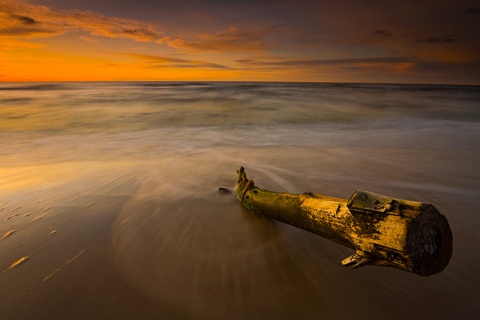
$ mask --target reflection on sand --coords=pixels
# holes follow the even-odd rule
[[[304,240],[297,230],[286,228],[274,222],[252,215],[241,208],[233,194],[220,194],[214,186],[215,180],[209,180],[209,174],[193,167],[189,168],[177,162],[176,166],[183,167],[182,176],[177,178],[166,174],[169,170],[159,170],[148,179],[124,207],[113,230],[113,242],[115,264],[123,277],[132,285],[159,301],[180,307],[185,306],[191,318],[227,318],[234,313],[239,319],[251,313],[280,316],[277,305],[286,304],[299,296],[315,296],[323,278],[318,276],[322,266],[315,263],[303,265],[319,247]],[[195,186],[182,184],[182,177],[205,182]],[[312,306],[308,307],[309,300],[299,299],[295,301],[312,312]],[[262,299],[260,304],[252,304],[252,297]],[[302,249],[291,251],[300,241]],[[315,307],[320,313],[322,303],[316,303]],[[317,260],[321,260],[320,255],[315,255]],[[289,312],[287,307],[282,313]]]

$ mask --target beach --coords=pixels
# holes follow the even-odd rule
[[[85,83],[0,83],[0,238],[0,310],[0,319],[167,319],[335,319],[353,317],[360,319],[467,319],[480,312],[480,277],[476,271],[480,241],[479,197],[480,193],[480,87],[472,86],[294,83],[178,82],[89,82]],[[434,204],[447,219],[453,234],[453,255],[448,266],[435,276],[423,277],[396,269],[368,266],[356,270],[342,266],[340,262],[354,251],[316,235],[254,214],[241,206],[234,195],[219,192],[218,187],[234,190],[240,165],[260,188],[292,193],[312,192],[348,199],[357,189]]]

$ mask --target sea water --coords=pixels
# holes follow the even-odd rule
[[[0,176],[2,231],[9,229],[7,218],[14,216],[14,209],[38,203],[61,216],[68,210],[54,210],[56,206],[65,208],[86,196],[122,196],[126,200],[115,214],[114,226],[107,230],[115,272],[127,284],[150,298],[168,318],[235,319],[256,318],[287,319],[334,319],[352,317],[359,319],[468,318],[480,311],[480,277],[477,271],[480,247],[480,86],[314,83],[179,82],[89,82],[83,83],[0,83]],[[357,188],[399,198],[433,203],[449,221],[454,241],[453,256],[447,268],[439,274],[426,278],[389,268],[373,267],[352,270],[339,263],[353,251],[307,232],[257,216],[242,208],[234,196],[218,193],[218,186],[234,190],[239,166],[245,167],[247,175],[261,188],[292,193],[314,192],[347,199]],[[16,248],[10,247],[5,252],[8,257]]]

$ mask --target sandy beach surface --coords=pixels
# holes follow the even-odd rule
[[[480,195],[480,115],[478,108],[480,93],[477,87],[238,83],[85,83],[77,84],[2,84],[0,119],[0,320],[62,319],[264,319],[469,319],[480,313],[480,277],[477,270],[480,241],[479,199]],[[261,188],[292,193],[313,192],[346,199],[359,188],[397,198],[432,203],[448,219],[453,235],[453,256],[445,270],[428,278],[395,269],[369,266],[354,270],[339,263],[354,252],[350,249],[308,232],[252,214],[241,206],[235,196],[218,192],[219,187],[234,189],[238,167],[245,166],[248,176]]]
[[[155,318],[158,308],[148,297],[133,289],[118,276],[114,269],[112,246],[112,229],[124,205],[135,190],[135,184],[129,184],[128,181],[106,182],[107,176],[99,177],[99,168],[93,163],[86,164],[50,165],[15,168],[9,168],[8,173],[0,177],[2,193],[1,227],[0,228],[2,253],[0,264],[3,270],[1,295],[2,305],[1,319],[85,319],[89,318],[132,319],[139,317],[146,313]],[[10,265],[24,257],[29,258],[22,263],[8,270]],[[86,169],[93,166],[96,170]],[[104,187],[114,188],[107,191]]]
[[[253,215],[239,205],[234,196],[217,192],[218,186],[233,188],[237,176],[227,163],[217,162],[212,168],[213,175],[196,172],[197,164],[206,160],[206,156],[193,156],[189,159],[159,168],[148,162],[132,164],[126,163],[71,163],[8,169],[1,179],[2,183],[1,240],[1,283],[2,319],[32,319],[37,318],[60,319],[235,319],[269,317],[280,319],[296,318],[311,319],[320,313],[327,319],[346,317],[355,309],[363,320],[377,314],[386,316],[401,306],[415,304],[415,308],[402,310],[391,318],[396,319],[432,314],[442,319],[443,308],[437,308],[439,300],[455,305],[473,305],[476,289],[462,282],[472,278],[462,271],[466,258],[465,248],[455,246],[454,257],[445,271],[427,278],[388,268],[368,267],[358,270],[341,267],[340,261],[351,254],[351,250],[304,231]],[[254,166],[250,174],[259,178],[259,183],[276,190],[295,191],[303,185],[298,177],[307,177],[300,167],[295,171],[271,171],[271,167]],[[436,197],[429,198],[429,193],[420,189],[404,192],[405,198],[432,200],[442,212],[455,212],[460,196],[451,189],[439,190]],[[323,170],[324,182],[306,179],[309,191],[316,184],[330,185],[329,194],[348,197],[347,185],[355,185],[352,181],[334,184],[329,179],[328,170],[339,168],[332,159]],[[462,213],[475,204],[472,195],[463,197]],[[399,192],[400,188],[379,183],[379,189]],[[454,234],[459,232],[459,223],[450,215],[450,221]],[[468,315],[468,309],[454,308],[449,314]],[[375,184],[366,175],[358,179],[367,184]],[[388,166],[378,173],[385,177],[392,168]],[[182,175],[172,170],[173,166],[183,168]],[[13,263],[24,257],[29,258],[8,269]],[[348,307],[344,307],[344,298],[349,300]]]

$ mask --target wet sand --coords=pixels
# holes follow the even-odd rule
[[[396,165],[385,165],[372,177],[369,172],[353,175],[347,159],[340,165],[333,157],[309,168],[294,165],[291,157],[314,158],[315,153],[298,152],[282,154],[281,160],[272,160],[268,166],[260,164],[275,150],[257,151],[244,160],[260,187],[289,192],[314,191],[345,198],[357,187],[367,185],[395,196],[432,202],[448,218],[454,234],[454,255],[449,266],[439,274],[426,278],[389,268],[367,267],[358,270],[342,267],[339,262],[353,252],[349,249],[307,232],[254,215],[240,206],[234,196],[217,192],[219,186],[233,188],[237,174],[229,161],[211,159],[209,155],[199,154],[171,162],[105,163],[63,163],[4,170],[0,235],[7,235],[0,241],[2,273],[0,295],[4,319],[29,319],[36,318],[61,319],[239,319],[247,318],[300,319],[336,319],[355,314],[357,319],[380,318],[403,319],[421,317],[443,319],[468,316],[475,307],[476,289],[468,284],[479,280],[464,272],[469,255],[461,245],[470,233],[455,237],[466,224],[453,213],[466,217],[469,206],[474,207],[474,191],[467,193],[470,178],[457,179],[455,189],[440,183],[436,176],[418,175],[422,165],[409,164],[415,175],[397,176],[395,185],[389,185],[393,180],[387,179]],[[11,264],[28,255],[28,260],[8,270]],[[208,159],[212,162],[206,171],[197,168]],[[410,185],[413,179],[430,187]],[[277,167],[279,163],[290,163],[290,169]],[[470,219],[470,227],[475,227],[479,220]],[[20,178],[8,180],[12,174]],[[328,174],[332,169],[337,175]]]
[[[0,232],[4,237],[0,241],[1,256],[0,267],[3,271],[1,278],[0,298],[2,306],[2,319],[82,319],[90,318],[101,319],[132,319],[147,313],[154,318],[159,308],[146,296],[128,286],[115,272],[111,245],[112,229],[122,207],[128,199],[128,194],[135,190],[134,186],[125,183],[108,184],[116,190],[102,191],[103,195],[94,195],[99,190],[95,187],[89,188],[84,179],[73,179],[77,189],[69,190],[72,186],[72,176],[68,176],[65,168],[50,165],[6,171],[18,174],[18,170],[28,173],[28,179],[17,178],[9,183],[7,177],[3,176],[1,187],[12,190],[10,197],[2,197],[2,204],[6,204],[0,212],[1,219]],[[26,184],[31,178],[40,183],[36,187],[23,189],[17,186]],[[10,265],[22,257],[29,257],[26,261],[9,269]],[[59,179],[55,171],[65,174],[64,179]],[[43,179],[48,176],[55,177],[55,180]],[[101,184],[105,182],[100,178],[95,181]]]

